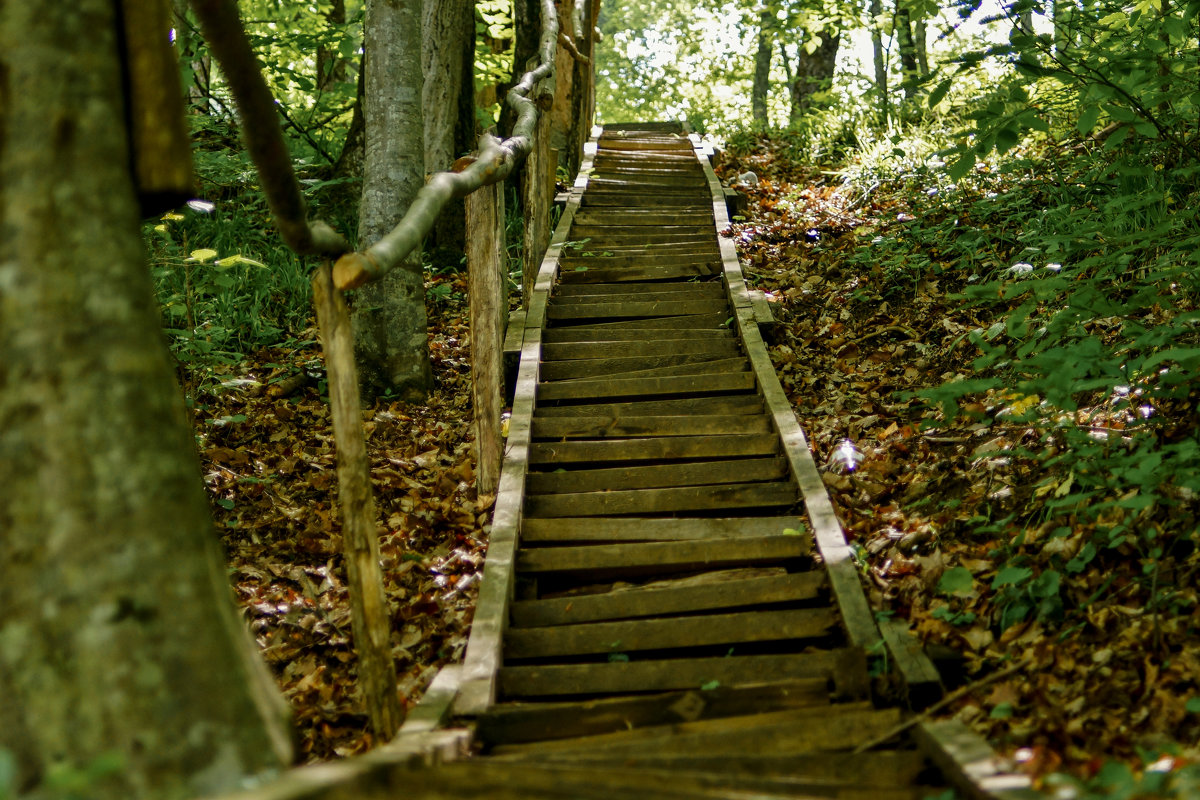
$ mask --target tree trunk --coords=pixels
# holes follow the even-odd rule
[[[767,100],[769,91],[770,71],[773,50],[774,28],[775,18],[769,11],[765,10],[760,13],[760,20],[751,100],[753,125],[764,129],[769,126]]]
[[[6,496],[0,510],[0,744],[17,756],[19,791],[31,789],[50,769],[96,769],[114,752],[120,762],[86,788],[88,798],[181,798],[231,790],[246,776],[287,765],[291,758],[287,712],[233,605],[202,485],[193,438],[163,341],[150,278],[144,264],[125,136],[114,0],[79,0],[69,4],[6,3],[0,7],[0,74],[7,92],[0,127],[0,238],[5,244],[0,281],[0,478]]]
[[[928,24],[926,19],[922,15],[913,13],[911,16],[914,45],[918,66],[919,75],[923,79],[929,77],[930,73],[928,58],[927,33]]]
[[[902,83],[906,101],[911,101],[916,92],[919,75],[919,66],[915,42],[913,36],[911,15],[908,10],[903,4],[903,0],[897,0],[897,7],[895,11],[895,30],[901,65]]]
[[[356,99],[349,128],[340,153],[334,168],[335,175],[341,177],[362,177],[365,146],[365,79],[366,59],[365,54],[360,61],[357,80]]]
[[[801,47],[798,54],[794,74],[791,81],[791,122],[795,125],[810,109],[825,104],[814,101],[815,94],[829,90],[836,67],[836,60],[840,42],[841,31],[834,32],[826,30],[822,32],[819,46],[811,54],[807,48]]]
[[[474,132],[473,102],[467,119],[463,119],[464,108],[461,99],[465,92],[473,97],[474,29],[473,4],[468,0],[424,0],[422,57],[424,81],[422,96],[423,100],[426,174],[447,170],[459,156],[474,148],[474,141],[468,142],[465,149],[461,147],[464,127]],[[455,267],[461,263],[465,246],[465,213],[463,201],[459,199],[451,202],[438,218],[428,245],[432,249],[431,260],[436,267]]]
[[[364,30],[366,59],[365,92],[365,157],[358,248],[366,249],[400,222],[424,182],[421,52],[421,0],[367,0]],[[365,393],[370,397],[389,391],[404,400],[417,401],[426,398],[431,382],[422,262],[419,247],[404,263],[381,280],[359,289],[355,298],[354,321],[356,347]]]
[[[350,64],[349,60],[343,57],[338,49],[331,50],[324,44],[319,44],[316,53],[316,84],[319,91],[323,91],[338,82],[345,81],[348,74]],[[345,4],[345,0],[331,0],[331,5],[326,14],[326,20],[334,27],[340,27],[345,26],[347,18]]]
[[[882,15],[882,0],[870,0],[869,9],[871,17],[871,27],[873,62],[875,80],[879,106],[879,118],[880,124],[886,127],[890,112],[890,105],[887,70],[887,66],[883,44]]]

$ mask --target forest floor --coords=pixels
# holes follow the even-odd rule
[[[1140,779],[1147,766],[1165,772],[1200,760],[1197,695],[1200,647],[1186,619],[1148,613],[1138,593],[1140,561],[1110,557],[1101,568],[1064,571],[1065,622],[1003,619],[1016,603],[1039,603],[1036,580],[1016,598],[1003,577],[1015,551],[1037,559],[1070,557],[1079,537],[1030,524],[1017,542],[1004,533],[1026,516],[1028,503],[1069,486],[1071,479],[1016,453],[1035,431],[991,413],[1021,399],[994,397],[950,423],[913,393],[971,373],[974,355],[963,333],[993,323],[962,303],[953,272],[921,274],[902,291],[892,291],[884,275],[853,260],[871,240],[922,213],[899,192],[853,202],[829,174],[796,169],[765,145],[721,166],[728,179],[749,168],[759,175],[748,214],[731,228],[750,283],[766,292],[779,323],[770,353],[815,451],[877,611],[905,618],[933,654],[952,689],[1007,669],[1005,678],[982,682],[939,713],[964,720],[1039,781],[1058,771],[1112,785]],[[228,556],[238,600],[295,714],[304,760],[315,761],[362,752],[373,744],[356,694],[347,591],[341,574],[334,452],[315,330],[302,334],[302,348],[260,351],[227,376],[188,379],[206,480]],[[490,501],[475,496],[471,449],[468,347],[462,277],[440,276],[429,315],[436,388],[425,406],[379,400],[364,416],[383,535],[382,553],[394,625],[401,694],[413,705],[441,666],[462,658],[486,546]],[[1177,565],[1184,584],[1195,575],[1195,554]]]
[[[226,551],[235,595],[295,716],[302,760],[319,761],[361,753],[373,746],[364,707],[357,692],[348,595],[342,563],[334,445],[317,333],[312,327],[301,334],[302,348],[264,350],[247,357],[235,373],[189,385],[205,480]],[[464,276],[437,277],[439,301],[430,307],[430,344],[436,386],[425,406],[380,399],[363,415],[376,502],[386,532],[380,537],[386,592],[393,615],[394,646],[401,698],[413,706],[442,666],[462,660],[485,554],[491,500],[475,497],[472,447],[469,357]]]
[[[1048,789],[1072,775],[1103,795],[1153,797],[1160,778],[1189,765],[1186,790],[1173,784],[1174,797],[1200,796],[1195,765],[1200,761],[1200,642],[1195,638],[1197,554],[1184,545],[1161,577],[1161,586],[1173,585],[1178,605],[1154,614],[1145,589],[1148,561],[1124,545],[1087,562],[1074,561],[1095,526],[1079,518],[1066,527],[1038,513],[1043,500],[1067,494],[1073,479],[1067,470],[1030,456],[1044,433],[1012,412],[1035,399],[990,394],[951,421],[916,393],[976,374],[972,363],[978,354],[965,335],[996,323],[985,308],[963,302],[968,270],[938,269],[938,254],[913,235],[908,261],[921,265],[897,284],[897,273],[862,257],[883,235],[904,241],[907,225],[922,215],[968,224],[975,196],[940,205],[929,201],[938,189],[909,184],[862,194],[831,172],[799,169],[767,142],[717,168],[729,183],[749,169],[758,176],[746,217],[731,227],[749,283],[765,291],[780,324],[770,355],[818,460],[877,613],[904,617],[936,661],[950,688],[969,687],[939,715],[963,720]],[[1098,431],[1119,434],[1124,417],[1109,405],[1086,410]],[[1170,509],[1148,509],[1140,523],[1171,533]],[[1040,586],[1028,567],[1051,573],[1062,585]],[[1193,430],[1184,407],[1179,429]],[[999,234],[991,247],[1011,248]],[[1017,260],[1019,248],[996,258]],[[1174,522],[1188,526],[1186,513]]]

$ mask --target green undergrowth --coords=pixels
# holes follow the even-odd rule
[[[798,324],[818,328],[836,306],[852,341],[869,342],[857,356],[910,352],[927,382],[890,392],[889,408],[904,409],[872,430],[867,463],[937,456],[938,441],[963,443],[944,464],[913,463],[937,479],[895,488],[827,476],[827,482],[865,488],[863,497],[898,498],[909,520],[924,519],[923,547],[905,569],[924,570],[926,599],[911,601],[934,619],[918,628],[951,632],[947,640],[978,643],[966,657],[973,668],[999,668],[1030,652],[1040,668],[1070,674],[1075,655],[1054,656],[1056,643],[1094,647],[1095,671],[1179,681],[1170,692],[1146,682],[1142,698],[1158,730],[1172,730],[1176,739],[1136,738],[1123,716],[1093,742],[1092,763],[1072,744],[1056,744],[1073,773],[1046,779],[1045,787],[1071,797],[1187,797],[1197,784],[1186,747],[1200,731],[1200,681],[1186,679],[1200,629],[1200,426],[1200,165],[1191,154],[1153,140],[1106,148],[1103,140],[1036,135],[1004,153],[982,156],[960,177],[953,175],[952,129],[929,122],[850,151],[842,161],[815,167],[795,160],[823,145],[802,143],[803,132],[732,137],[729,154],[736,165],[762,165],[771,212],[753,231],[808,274],[804,285],[777,287],[783,298],[795,298]],[[1047,726],[1073,731],[1070,719],[1031,707],[1059,679],[1056,673],[993,702],[989,731],[1016,752],[1041,754]],[[878,530],[899,517],[878,498],[855,511],[866,521],[857,530]],[[855,324],[874,317],[897,323],[877,332]],[[864,564],[864,573],[887,577],[894,564]],[[827,362],[856,373],[855,358],[839,356]],[[878,347],[900,335],[910,341],[890,350]],[[1145,727],[1147,716],[1133,708],[1128,718]]]

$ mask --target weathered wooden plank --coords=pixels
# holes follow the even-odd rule
[[[774,535],[787,535],[785,531],[803,531],[805,522],[802,518],[793,516],[776,516],[772,517],[748,517],[673,519],[666,518],[624,519],[585,518],[567,519],[524,519],[522,526],[522,541],[527,544],[544,543],[595,542],[681,541],[764,537]]]
[[[837,625],[837,617],[833,609],[799,609],[645,619],[532,628],[510,628],[505,639],[504,652],[507,659],[534,658],[628,652],[770,641],[821,638]]]
[[[628,319],[609,322],[583,323],[588,327],[600,332],[625,330],[630,328],[647,329],[666,329],[670,328],[685,329],[717,329],[726,327],[734,318],[726,313],[691,315],[689,316]],[[561,327],[571,327],[565,323],[560,323]],[[654,338],[657,334],[650,334],[650,339]]]
[[[734,358],[720,359],[705,359],[685,364],[631,369],[621,372],[612,372],[599,375],[590,373],[586,370],[580,370],[586,374],[565,378],[559,378],[559,380],[591,380],[601,377],[608,380],[625,380],[655,377],[667,377],[685,375],[727,374],[748,371],[749,364],[746,358],[740,355]],[[543,373],[543,379],[550,379],[554,376]]]
[[[771,431],[769,420],[765,416],[751,415],[689,415],[681,416],[608,417],[604,416],[582,417],[535,417],[532,435],[536,438],[602,438],[644,436],[740,434],[767,433]]]
[[[719,263],[714,261],[622,267],[576,267],[564,269],[560,276],[560,282],[567,283],[633,281],[665,280],[695,277],[706,277],[721,274]]]
[[[652,695],[571,702],[497,705],[477,721],[477,735],[485,745],[510,744],[593,735],[642,727],[742,715],[762,711],[774,711],[829,703],[828,682],[818,679],[802,679],[761,686],[718,688],[707,691],[683,691]]]
[[[614,226],[628,227],[649,226],[664,226],[711,227],[713,223],[711,208],[698,211],[688,211],[680,210],[664,211],[636,209],[612,209],[606,208],[583,211],[576,214],[575,224],[582,227],[593,226],[609,227]]]
[[[912,634],[906,621],[899,618],[892,618],[878,622],[879,629],[890,653],[892,662],[902,678],[910,708],[921,709],[940,700],[944,691],[940,676],[935,666],[923,649],[919,640]]]
[[[551,626],[762,605],[775,603],[815,599],[827,582],[823,572],[815,571],[715,582],[682,584],[568,597],[515,602],[511,610],[512,625],[522,627]]]
[[[706,397],[689,397],[665,400],[642,400],[629,402],[567,405],[543,405],[538,408],[539,418],[554,416],[629,416],[699,414],[756,414],[762,411],[762,399],[754,393],[728,396]]]
[[[596,378],[603,376],[622,376],[645,377],[654,375],[673,374],[669,372],[647,371],[673,367],[678,372],[689,373],[688,366],[696,366],[689,372],[698,373],[727,370],[731,363],[729,359],[721,359],[711,354],[692,354],[648,356],[626,358],[586,359],[543,362],[540,372],[542,379],[548,381]],[[744,366],[745,358],[740,356],[735,362]]]
[[[650,266],[677,266],[714,263],[720,260],[719,251],[707,242],[697,242],[668,245],[657,249],[647,245],[611,242],[594,250],[576,250],[563,259],[561,270],[567,272],[607,269],[631,269]],[[684,280],[676,279],[676,283],[682,284]]]
[[[684,281],[668,283],[649,283],[632,287],[629,283],[569,285],[557,287],[554,296],[555,302],[576,301],[587,302],[595,298],[605,298],[612,302],[619,300],[643,300],[670,298],[679,295],[708,298],[723,298],[727,295],[721,282],[711,281]]]
[[[597,399],[625,397],[746,391],[752,391],[756,386],[754,374],[747,372],[714,375],[656,377],[619,380],[584,380],[538,384],[537,394],[539,401],[570,399]],[[739,454],[750,455],[754,453],[745,452]]]
[[[543,473],[533,472],[528,474],[526,488],[527,494],[545,494],[590,491],[740,483],[781,479],[788,475],[786,461],[778,457],[676,463],[660,465],[624,466],[616,468],[560,470]]]
[[[607,243],[666,243],[703,242],[710,241],[712,236],[712,224],[696,222],[673,225],[665,225],[632,227],[618,223],[614,224],[593,223],[572,227],[571,235],[576,239],[590,238],[589,251],[601,250]]]
[[[735,337],[728,327],[693,327],[689,329],[664,329],[652,327],[600,327],[593,325],[573,325],[569,327],[551,327],[542,336],[547,361],[570,359],[606,359],[606,357],[662,355],[698,353],[714,355],[733,355],[742,352]]]
[[[693,300],[653,300],[646,302],[623,302],[551,303],[548,308],[548,318],[552,320],[567,320],[604,318],[615,319],[634,317],[655,317],[697,315],[723,312],[731,315],[727,301],[723,299],[697,299]]]
[[[578,664],[559,664],[503,667],[499,674],[499,685],[504,697],[546,697],[576,695],[597,695],[699,688],[706,685],[739,686],[769,683],[774,681],[804,678],[830,679],[848,659],[847,651],[839,650],[817,650],[810,653],[787,655],[761,655]]]
[[[630,188],[601,191],[590,190],[583,200],[583,207],[590,209],[625,208],[639,208],[663,211],[676,209],[694,211],[709,211],[710,205],[706,199],[697,199],[693,192],[655,192],[653,188],[641,190]]]
[[[774,370],[753,313],[752,304],[733,243],[728,238],[719,238],[724,275],[734,305],[737,309],[736,322],[769,411],[773,416],[794,475],[803,494],[816,541],[829,571],[833,588],[851,643],[863,649],[874,648],[881,639],[839,522],[804,435]],[[722,229],[729,223],[723,190],[708,161],[700,157],[699,162],[709,183],[717,229]]]
[[[715,569],[762,564],[807,557],[812,550],[807,537],[778,533],[770,535],[659,542],[522,549],[518,555],[519,570],[530,573],[585,574],[606,570],[648,567],[664,572],[679,571],[692,568]]]
[[[461,665],[450,664],[440,670],[416,706],[409,711],[397,734],[402,737],[407,735],[427,733],[439,729],[449,715],[451,707],[458,691],[461,673]]]
[[[683,754],[740,755],[830,751],[849,749],[896,724],[902,715],[898,709],[875,710],[867,703],[849,703],[838,705],[809,707],[748,716],[680,723],[668,726],[639,728],[634,730],[503,748],[504,753],[520,749],[530,753],[577,752],[640,755],[652,749],[656,754]]]
[[[605,752],[590,753],[577,751],[538,754],[534,757],[541,761],[588,763],[598,766],[663,769],[678,773],[714,771],[733,776],[771,775],[787,777],[795,781],[798,791],[809,792],[818,797],[840,797],[838,787],[851,786],[881,789],[914,783],[930,766],[922,754],[909,750],[883,750],[870,753],[870,769],[865,769],[862,754],[840,753],[721,756],[705,754],[668,755],[646,752],[634,755],[612,755]],[[530,759],[530,754],[494,755],[497,760]]]
[[[924,721],[914,728],[913,734],[919,748],[943,773],[949,782],[964,796],[973,800],[1039,800],[1045,796],[1033,790],[1029,776],[1005,770],[1003,761],[988,743],[959,720]]]
[[[779,451],[778,438],[773,434],[735,434],[725,435],[661,437],[591,441],[578,441],[530,444],[529,464],[562,464],[588,462],[651,460],[773,455]]]
[[[790,479],[781,482],[676,487],[554,494],[527,497],[526,514],[532,517],[557,517],[642,515],[740,509],[787,508],[799,501],[798,491]]]

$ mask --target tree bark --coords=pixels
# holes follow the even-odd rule
[[[882,0],[870,0],[869,7],[869,12],[871,16],[871,30],[874,73],[879,106],[879,118],[880,124],[886,127],[890,113],[890,105],[887,69],[883,44],[882,15]]]
[[[279,768],[292,759],[286,710],[233,605],[202,485],[193,438],[161,333],[159,315],[141,250],[136,201],[129,169],[113,0],[80,0],[67,4],[4,3],[0,13],[0,239],[6,246],[0,265],[0,483],[6,492],[0,513],[0,747],[17,755],[20,790],[30,790],[50,769],[87,769],[116,752],[120,765],[88,787],[88,798],[183,798],[230,790],[248,775]]]
[[[774,17],[769,11],[765,10],[760,13],[760,18],[751,101],[752,109],[752,119],[755,126],[764,129],[769,126],[767,101],[769,89],[774,33]]]
[[[326,360],[330,401],[337,451],[338,494],[343,516],[343,549],[352,610],[352,628],[360,681],[372,731],[384,743],[393,737],[403,718],[397,695],[397,678],[390,645],[390,618],[381,571],[377,523],[363,428],[348,309],[341,294],[332,285],[330,262],[325,261],[312,279],[313,292]]]
[[[466,110],[461,101],[464,92],[473,98],[474,30],[473,4],[468,0],[424,0],[422,57],[424,81],[422,95],[424,116],[425,172],[447,171],[458,157],[474,148],[474,136],[463,147],[464,129],[474,133],[474,104]],[[465,210],[462,200],[454,200],[440,215],[428,244],[432,249],[432,260],[435,266],[452,267],[461,263],[465,246]]]
[[[814,95],[830,88],[835,69],[841,33],[827,30],[821,32],[821,43],[811,54],[807,48],[801,47],[798,54],[795,71],[790,84],[791,94],[791,121],[794,125],[810,110],[818,105],[814,100]]]
[[[359,249],[368,247],[390,231],[401,220],[424,182],[421,52],[421,0],[367,0],[364,26],[366,61],[365,107],[366,139],[362,203],[360,207]],[[356,294],[353,318],[357,354],[365,392],[369,397],[389,391],[404,400],[419,401],[426,397],[431,385],[422,261],[418,247],[400,267]]]
[[[483,187],[465,198],[469,235],[467,254],[469,273],[469,299],[472,377],[472,399],[475,418],[476,462],[476,487],[479,495],[494,495],[497,491],[503,452],[503,438],[501,434],[501,418],[503,386],[502,352],[507,305],[505,301],[504,214],[503,182]]]
[[[903,0],[897,0],[897,6],[895,12],[895,29],[901,65],[902,84],[906,101],[911,101],[917,90],[917,82],[920,74],[916,46],[913,35],[911,16],[908,9],[903,5]]]

